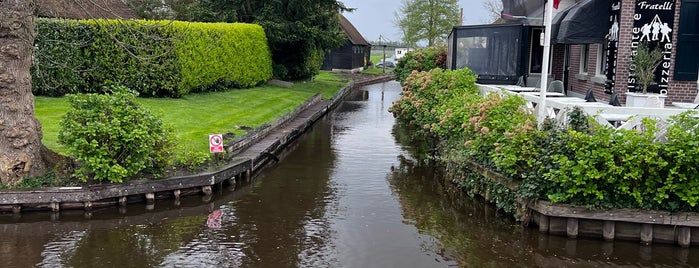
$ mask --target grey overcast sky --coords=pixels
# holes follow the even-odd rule
[[[348,19],[369,42],[377,41],[381,35],[391,41],[400,41],[401,35],[394,22],[395,18],[395,13],[399,11],[402,4],[403,0],[340,0],[345,6],[356,9],[353,13],[343,13]],[[489,23],[490,16],[484,8],[484,3],[487,0],[459,0],[460,7],[464,9],[464,25],[485,24]]]

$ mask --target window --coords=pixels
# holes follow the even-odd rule
[[[681,6],[678,35],[676,48],[677,47],[674,78],[677,80],[690,81],[696,79],[698,75],[699,49],[696,48],[699,46],[699,0],[683,0]]]
[[[605,72],[607,65],[607,60],[608,54],[607,56],[608,51],[607,44],[606,43],[602,44],[598,44],[596,67],[597,66],[596,72],[596,76],[605,76]]]
[[[588,72],[589,58],[589,44],[585,44],[581,46],[580,63],[580,73],[583,74],[587,74]]]
[[[540,38],[539,38],[543,31],[540,29],[533,29],[532,32],[532,38],[531,36],[532,44],[530,54],[531,55],[529,69],[530,67],[530,73],[542,73],[543,55],[543,46],[539,43]]]

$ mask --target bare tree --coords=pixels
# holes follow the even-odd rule
[[[485,8],[489,15],[490,21],[487,23],[492,23],[496,21],[501,18],[501,13],[503,9],[503,4],[501,0],[486,0],[483,4],[484,8]]]
[[[35,35],[35,29],[33,13],[34,5],[33,0],[0,0],[0,182],[5,185],[13,185],[19,183],[26,176],[39,176],[45,174],[46,166],[41,156],[41,126],[34,114],[34,98],[32,91],[30,69],[32,58],[32,48]]]

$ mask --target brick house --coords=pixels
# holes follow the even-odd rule
[[[557,79],[565,79],[569,95],[584,95],[590,88],[598,100],[605,100],[613,93],[617,93],[622,103],[625,101],[625,93],[638,91],[630,62],[640,42],[644,42],[652,49],[657,47],[664,53],[663,61],[656,71],[656,82],[659,84],[648,91],[667,94],[666,103],[677,102],[693,102],[697,94],[697,85],[699,65],[699,0],[582,0],[571,6],[567,11],[598,2],[595,20],[604,20],[607,24],[607,31],[602,42],[572,42],[554,45],[553,62],[565,62],[564,66],[553,66],[552,74]],[[563,75],[567,68],[568,76]]]
[[[658,47],[663,52],[664,59],[656,71],[656,86],[649,88],[650,92],[667,93],[666,103],[679,102],[693,102],[697,96],[699,72],[699,0],[561,0],[559,7],[554,12],[552,27],[551,66],[549,72],[550,80],[563,80],[568,95],[584,96],[590,89],[599,101],[609,100],[612,93],[616,93],[623,104],[626,92],[638,91],[630,62],[640,42],[646,42],[651,49]],[[539,37],[543,31],[542,23],[544,0],[531,0],[525,1],[503,0],[503,9],[501,22],[529,27],[520,50],[525,57],[520,61],[517,75],[523,77],[528,86],[534,86],[542,71],[539,64],[543,49],[539,43]],[[457,62],[461,59],[457,48],[462,44],[458,32],[466,28],[478,28],[488,33],[490,25],[455,27],[448,43],[452,47],[448,56],[453,64],[450,68],[460,68]],[[513,84],[517,81],[510,76],[507,81],[492,80],[493,84],[507,82]],[[478,82],[488,83],[487,78]]]

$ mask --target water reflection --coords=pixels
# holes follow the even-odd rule
[[[144,205],[129,206],[125,211],[115,208],[95,210],[88,222],[81,211],[63,212],[56,217],[49,213],[31,213],[20,216],[0,215],[0,257],[6,267],[357,267],[699,267],[699,252],[695,249],[683,249],[673,246],[657,246],[647,247],[632,243],[580,239],[576,240],[540,234],[535,230],[523,228],[509,216],[502,214],[478,198],[471,198],[445,184],[436,169],[416,157],[427,151],[415,145],[407,137],[410,131],[397,127],[387,108],[400,95],[400,87],[395,81],[367,87],[352,94],[337,110],[317,124],[290,149],[281,155],[282,161],[259,174],[252,183],[241,185],[236,189],[219,189],[212,198],[185,198],[177,204],[170,200],[157,201],[151,211]]]

